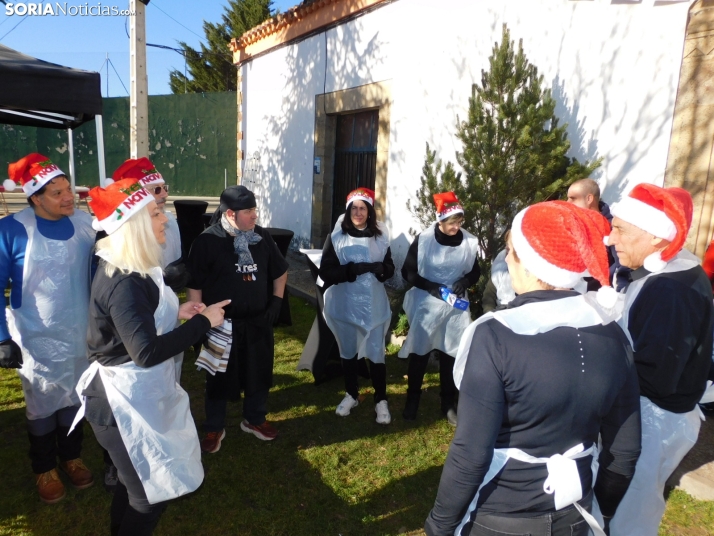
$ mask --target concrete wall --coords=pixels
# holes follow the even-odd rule
[[[533,0],[441,0],[437,7],[432,0],[398,0],[350,22],[254,59],[242,66],[244,94],[244,149],[248,155],[260,154],[264,224],[292,229],[301,245],[310,242],[316,95],[389,80],[392,94],[386,209],[386,220],[391,231],[393,254],[398,262],[406,252],[409,228],[416,225],[404,206],[417,189],[427,141],[442,159],[452,160],[460,145],[453,132],[457,119],[465,116],[472,83],[479,81],[495,41],[500,40],[502,24],[507,23],[515,40],[522,39],[527,58],[539,68],[558,103],[557,114],[568,124],[572,155],[582,160],[603,156],[603,164],[596,174],[608,203],[616,200],[639,182],[663,183],[687,19],[690,2]]]
[[[227,172],[229,185],[236,183],[236,106],[235,93],[218,93],[154,96],[149,96],[149,157],[170,185],[172,195],[218,196],[224,187],[224,168]],[[6,125],[0,125],[0,168],[5,175],[8,163],[32,152],[39,152],[49,157],[65,171],[69,173],[69,157],[66,131]],[[108,176],[129,156],[129,98],[110,98],[104,100],[104,129],[106,168]],[[95,124],[92,120],[74,131],[76,174],[76,184],[91,186],[98,184]]]

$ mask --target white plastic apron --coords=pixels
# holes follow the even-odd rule
[[[504,305],[510,303],[515,297],[515,293],[512,287],[512,284],[506,261],[507,252],[505,249],[498,253],[491,266],[491,280],[497,291],[497,295],[498,305]]]
[[[325,291],[323,312],[326,323],[336,337],[342,358],[365,357],[378,364],[385,362],[385,340],[391,319],[390,304],[384,287],[371,272],[358,276],[354,282],[346,282],[331,286]],[[338,219],[331,236],[332,243],[340,264],[367,262],[382,262],[389,247],[389,238],[387,230],[378,222],[379,229],[383,232],[381,236],[358,238],[342,232],[341,224],[345,215],[341,215]]]
[[[433,349],[437,349],[451,356],[455,356],[461,336],[471,321],[470,312],[457,309],[423,290],[414,287],[406,292],[402,306],[410,323],[409,333],[398,355],[404,359],[411,353],[424,356]],[[456,247],[442,246],[436,241],[434,225],[419,235],[417,263],[418,274],[425,279],[442,284],[451,289],[454,283],[471,271],[478,252],[476,237],[462,229],[463,237],[462,243]]]
[[[27,208],[12,216],[25,227],[28,237],[23,271],[21,308],[7,311],[8,326],[12,339],[22,348],[23,364],[18,373],[21,379],[25,398],[27,419],[34,420],[44,418],[63,408],[80,404],[75,389],[78,380],[88,366],[86,337],[90,281],[90,260],[96,232],[91,228],[92,217],[78,210],[69,218],[74,228],[74,235],[68,240],[55,240],[44,237],[37,229],[37,222],[33,209]]]
[[[665,503],[663,495],[666,482],[684,457],[696,442],[701,424],[698,408],[683,414],[677,414],[661,409],[645,397],[640,397],[642,425],[642,450],[636,465],[634,476],[610,524],[610,536],[656,536],[665,510]]]
[[[585,451],[581,443],[562,454],[556,454],[548,458],[537,458],[529,455],[519,449],[514,448],[494,449],[492,460],[484,479],[468,508],[462,521],[454,532],[454,536],[460,536],[465,525],[469,522],[476,507],[481,489],[497,476],[511,458],[530,464],[546,464],[548,476],[543,485],[544,491],[549,494],[554,494],[555,510],[560,510],[573,504],[587,522],[595,536],[605,536],[602,526],[595,517],[576,502],[582,498],[582,487],[579,474],[575,460],[589,455],[593,455],[592,466],[593,477],[592,482],[596,481],[598,468],[597,457],[597,450],[594,445]],[[597,512],[596,516],[600,517],[599,508],[593,495],[593,511]]]
[[[170,264],[182,258],[181,241],[177,221],[174,215],[166,210],[165,214],[168,220],[165,226],[165,243],[161,245],[162,249],[162,260],[161,268],[164,269]],[[180,381],[184,352],[182,352],[173,357],[175,366],[176,376],[176,380],[179,384]],[[181,322],[177,322],[175,327],[179,326]]]
[[[606,309],[599,305],[596,298],[596,292],[588,292],[587,294],[554,300],[529,303],[515,308],[492,312],[483,315],[468,326],[461,339],[456,356],[453,373],[456,387],[460,388],[474,333],[479,325],[491,319],[495,319],[515,333],[522,335],[531,335],[548,332],[558,327],[565,327],[582,328],[597,325],[604,325],[617,320],[621,313],[624,297],[619,295],[618,304],[612,309]]]
[[[182,257],[181,242],[177,221],[174,215],[167,211],[164,213],[168,220],[165,226],[165,242],[162,246],[162,268],[165,269],[169,264],[178,260]]]
[[[95,361],[83,376],[76,390],[80,394],[90,382],[97,370],[101,376],[109,403],[128,454],[145,490],[149,503],[154,504],[181,496],[196,490],[203,481],[204,474],[197,431],[190,412],[188,394],[177,384],[173,360],[168,359],[161,364],[148,368],[140,368],[132,362],[110,367],[103,367]],[[158,336],[174,329],[178,315],[179,302],[174,292],[164,285],[161,268],[152,268],[151,277],[160,290],[160,302],[154,315]],[[84,401],[72,427],[84,416]]]
[[[663,494],[666,481],[696,442],[701,424],[700,411],[698,407],[688,413],[680,414],[673,413],[660,408],[644,397],[640,397],[642,426],[642,451],[636,465],[635,473],[631,483],[610,524],[610,532],[612,536],[656,536],[665,508]],[[699,259],[688,251],[682,250],[663,270],[648,275],[631,283],[627,289],[625,296],[625,310],[619,323],[629,338],[628,324],[629,311],[648,278],[654,275],[688,270],[699,265]]]

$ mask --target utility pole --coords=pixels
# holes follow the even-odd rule
[[[131,158],[136,158],[148,156],[148,83],[146,67],[146,43],[145,4],[148,4],[148,0],[129,0],[130,8],[134,15],[130,17],[130,152]]]

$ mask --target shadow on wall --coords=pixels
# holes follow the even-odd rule
[[[609,154],[603,155],[607,160],[603,162],[603,166],[608,165],[609,176],[600,185],[603,195],[613,202],[620,200],[635,182],[653,182],[662,177],[665,171],[666,159],[662,161],[662,176],[632,176],[633,171],[640,162],[648,158],[660,158],[662,155],[652,155],[651,148],[652,142],[663,137],[669,138],[672,115],[660,112],[667,109],[673,110],[677,92],[668,89],[677,87],[676,75],[671,75],[666,84],[645,80],[639,86],[642,90],[641,98],[636,99],[628,98],[628,106],[620,107],[616,104],[622,101],[622,80],[617,78],[615,66],[627,61],[621,58],[625,51],[621,48],[608,47],[603,44],[600,54],[600,69],[598,74],[588,78],[581,68],[583,62],[578,58],[575,78],[579,83],[573,94],[574,103],[577,103],[585,92],[595,95],[600,93],[602,101],[602,116],[594,119],[596,124],[603,125],[609,123],[607,130],[617,136],[626,131],[630,132],[626,142],[620,147],[611,147]],[[630,24],[620,23],[613,27],[608,41],[620,40],[630,32]],[[661,104],[657,106],[657,114],[650,103],[654,101]],[[653,80],[660,75],[655,72],[652,76]],[[633,109],[635,102],[642,105]],[[660,61],[668,61],[668,58],[662,57]],[[634,66],[639,62],[635,59]],[[643,56],[640,52],[638,59]]]
[[[584,127],[586,116],[581,116],[578,101],[576,100],[571,101],[565,90],[565,86],[559,75],[554,78],[551,91],[553,98],[556,102],[555,114],[559,119],[561,124],[568,124],[567,132],[570,145],[569,157],[576,158],[579,162],[592,161],[599,157],[598,150],[598,145],[594,129],[588,133]],[[600,168],[593,173],[593,178],[597,178],[602,173]]]
[[[285,85],[282,91],[282,103],[278,113],[263,116],[261,123],[263,132],[257,136],[248,131],[249,140],[247,148],[250,155],[261,154],[261,164],[258,173],[261,179],[255,186],[259,191],[263,202],[261,215],[264,225],[286,227],[296,231],[290,248],[309,247],[311,216],[313,208],[313,159],[315,140],[315,96],[323,93],[345,89],[373,82],[371,70],[384,62],[383,44],[377,32],[367,40],[364,36],[364,26],[358,19],[342,26],[327,31],[288,47],[283,68],[285,75]],[[245,94],[249,106],[251,95],[249,89]],[[246,78],[250,85],[250,71]],[[246,105],[246,112],[250,114],[250,108]]]

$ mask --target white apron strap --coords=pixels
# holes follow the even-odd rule
[[[91,382],[97,372],[100,365],[97,361],[94,361],[82,375],[79,380],[76,389],[76,391],[81,402],[81,405],[69,430],[68,435],[73,431],[76,426],[85,415],[86,407],[86,396],[81,394],[84,390]]]
[[[455,536],[460,536],[464,527],[470,520],[473,512],[475,511],[481,489],[491,481],[503,468],[508,460],[512,458],[529,464],[546,464],[548,476],[543,486],[546,493],[554,495],[556,510],[564,508],[572,504],[587,522],[595,536],[605,536],[605,533],[595,518],[576,502],[582,498],[581,481],[575,460],[581,458],[592,455],[596,455],[598,449],[593,445],[585,450],[582,443],[570,449],[563,454],[556,454],[548,458],[539,458],[531,456],[519,449],[512,448],[504,449],[495,449],[490,467],[474,497],[462,521],[454,532]]]

